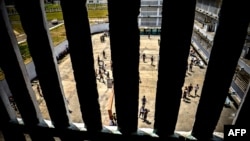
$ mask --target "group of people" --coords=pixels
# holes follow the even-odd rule
[[[100,40],[102,43],[105,42],[105,37],[108,37],[109,36],[109,32],[107,31],[105,32],[104,33],[104,34],[100,36]]]
[[[192,67],[195,66],[199,66],[200,68],[204,68],[204,64],[200,58],[198,57],[197,56],[194,50],[192,50],[190,51],[191,61],[189,65],[189,71],[192,72]]]
[[[116,126],[117,124],[117,120],[116,113],[113,113],[111,117],[110,118],[110,126]]]
[[[107,72],[106,65],[103,61],[102,61],[98,59],[99,71],[97,68],[96,71],[96,77],[100,76],[99,77],[99,82],[101,82],[105,84],[104,75],[106,75],[106,78],[109,79],[110,78],[110,74],[108,70]],[[98,57],[99,59],[99,56]]]
[[[150,113],[149,109],[146,108],[145,105],[147,101],[145,96],[143,96],[142,101],[142,105],[139,112],[139,118],[142,118],[144,122],[147,122],[147,118],[149,111]]]
[[[151,64],[153,67],[154,65],[154,58],[153,54],[150,58]],[[142,55],[143,62],[146,63],[146,54],[144,52]]]
[[[183,93],[183,99],[188,100],[187,96],[190,97],[191,97],[191,93],[194,88],[194,97],[197,97],[198,96],[197,93],[199,89],[199,84],[196,84],[196,86],[193,86],[191,82],[188,86],[185,86]]]

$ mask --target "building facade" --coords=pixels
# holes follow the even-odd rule
[[[162,4],[163,0],[141,0],[141,3],[140,14],[138,18],[138,23],[140,27],[159,27],[161,26],[162,12]]]
[[[107,3],[107,0],[87,0],[87,4],[103,4]]]
[[[219,14],[220,13],[222,0],[217,0],[209,2],[205,1],[202,1],[198,0],[196,4],[195,16],[194,27],[192,38],[192,44],[198,51],[202,55],[205,62],[208,62],[213,45],[215,33],[216,33],[216,29],[218,28]],[[241,55],[240,59],[239,59],[237,68],[235,69],[235,73],[231,84],[230,93],[236,94],[240,102],[243,98],[248,89],[250,80],[250,54],[249,50],[250,46],[250,26],[248,26],[248,33],[246,37],[244,46]],[[226,48],[225,51],[227,50]]]

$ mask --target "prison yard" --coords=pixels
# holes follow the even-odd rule
[[[153,128],[154,122],[154,116],[156,88],[159,56],[159,46],[158,41],[161,37],[158,35],[151,35],[149,39],[147,35],[140,35],[140,64],[139,68],[141,81],[139,89],[139,97],[138,116],[139,116],[140,107],[142,106],[142,97],[145,96],[146,98],[145,108],[149,110],[146,121],[141,117],[138,117],[138,126],[140,128]],[[100,38],[105,33],[101,33],[92,35],[92,39],[93,49],[95,64],[95,69],[97,73],[96,81],[99,95],[100,108],[102,116],[102,121],[104,126],[110,126],[110,113],[115,113],[115,97],[114,93],[113,88],[108,88],[108,79],[107,75],[103,75],[104,80],[100,80],[100,76],[98,75],[98,71],[100,67],[98,63],[98,57],[103,64],[105,64],[105,70],[110,74],[109,78],[112,79],[111,58],[109,37],[104,38],[105,41],[101,41]],[[198,66],[193,66],[192,72],[187,70],[185,82],[183,88],[191,83],[194,85],[199,84],[200,88],[197,93],[198,96],[195,96],[193,89],[190,96],[187,97],[187,99],[181,98],[181,104],[176,129],[178,131],[184,131],[189,132],[192,128],[195,118],[196,109],[198,105],[206,68],[201,68]],[[70,59],[70,55],[66,55],[59,64],[59,69],[65,95],[68,104],[70,116],[73,122],[79,123],[83,122],[76,92],[75,81],[73,76],[73,72]],[[215,131],[218,132],[223,132],[223,126],[226,124],[230,124],[234,118],[235,113],[237,109],[231,104],[229,108],[225,106],[223,110],[219,121]],[[39,87],[39,80],[34,80],[32,83],[33,90],[35,91],[37,100],[40,104],[40,108],[42,112],[45,119],[50,119],[42,93]],[[146,54],[145,62],[143,62],[142,54]],[[168,99],[168,93],[166,93],[166,103],[172,99]],[[151,59],[152,55],[154,58],[153,64],[151,64]],[[172,107],[166,107],[166,115],[167,113],[167,109]],[[171,83],[166,80],[166,84]],[[190,55],[189,62],[192,60]],[[104,57],[103,52],[106,52]]]
[[[159,49],[159,45],[160,35],[140,35],[140,63],[139,67],[140,77],[138,115],[138,128],[149,128],[153,129],[154,123],[154,116],[156,88],[158,73]],[[104,33],[92,34],[92,41],[95,64],[96,76],[96,82],[98,90],[100,107],[103,125],[108,126],[110,125],[110,114],[115,113],[115,96],[113,86],[108,86],[108,80],[112,80],[111,57],[109,36],[104,36]],[[185,86],[189,86],[191,84],[194,86],[198,84],[199,88],[197,92],[197,96],[195,96],[194,89],[189,97],[180,99],[181,103],[176,129],[178,131],[185,131],[189,132],[192,128],[195,118],[196,109],[198,105],[201,94],[203,82],[206,71],[206,65],[204,68],[194,65],[191,72],[188,68],[186,75],[185,82],[183,86],[183,92]],[[77,95],[73,73],[69,53],[62,58],[58,64],[61,79],[65,96],[69,109],[69,114],[72,121],[76,123],[80,123],[83,122]],[[232,103],[229,107],[224,107],[219,121],[215,130],[217,132],[223,132],[223,128],[225,124],[231,124],[237,110]],[[103,5],[92,5],[88,7],[90,22],[92,24],[101,19],[106,20],[108,15],[106,7]],[[44,118],[45,119],[50,120],[45,101],[39,84],[39,79],[32,80],[32,87],[34,91],[42,113]],[[65,28],[63,24],[49,31],[54,47],[66,40]],[[60,21],[63,20],[62,14],[59,7],[54,5],[46,5],[47,17],[48,23],[55,19]],[[15,33],[17,38],[25,32],[22,29],[19,16],[15,14],[9,16]],[[25,63],[32,61],[31,55],[30,55],[27,43],[23,41],[19,46],[24,62]],[[139,112],[143,102],[141,100],[144,95],[146,99],[145,106],[148,111],[147,119],[146,120],[139,116]],[[100,64],[98,60],[102,62],[101,66],[104,66],[106,71],[103,74],[103,79],[99,76]],[[169,93],[166,93],[165,101],[167,102],[172,100],[168,98]],[[4,74],[0,71],[0,80],[4,79]],[[172,107],[166,107],[166,114],[168,114],[167,109]],[[143,59],[143,53],[145,56],[145,62]],[[203,60],[197,55],[196,55],[198,59]],[[20,116],[18,110],[16,115]],[[104,40],[100,40],[101,37],[104,37]],[[188,61],[191,62],[191,55]],[[171,83],[166,80],[166,84]],[[170,70],[172,66],[168,66]],[[109,73],[109,77],[107,76],[107,72]]]

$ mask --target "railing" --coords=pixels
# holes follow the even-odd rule
[[[81,0],[70,1],[66,0],[61,0],[61,4],[70,52],[70,56],[80,105],[80,109],[84,123],[73,123],[69,120],[68,109],[64,95],[56,61],[47,26],[44,11],[43,0],[29,0],[23,1],[15,0],[15,6],[20,15],[22,24],[25,31],[30,52],[35,65],[37,74],[51,120],[46,122],[42,117],[24,65],[18,47],[13,31],[9,22],[8,15],[5,8],[4,1],[0,1],[0,65],[5,74],[6,80],[22,119],[17,118],[3,89],[1,84],[0,91],[1,96],[0,103],[0,127],[6,141],[26,141],[24,134],[28,134],[33,141],[53,141],[55,136],[63,140],[146,140],[183,140],[183,137],[179,136],[175,130],[186,71],[187,61],[189,53],[193,28],[196,0],[186,1],[181,2],[173,0],[163,2],[160,50],[159,56],[161,56],[159,63],[155,105],[154,128],[150,131],[153,135],[148,135],[137,129],[138,121],[139,69],[139,44],[140,35],[137,22],[140,8],[140,0],[134,0],[132,4],[128,2],[121,5],[121,1],[113,0],[108,0],[110,42],[112,62],[116,108],[118,126],[117,130],[107,130],[102,124],[96,81],[91,36],[85,1]],[[219,24],[214,40],[200,99],[196,114],[195,120],[191,134],[186,140],[212,140],[214,131],[220,116],[243,46],[249,21],[248,2],[244,1],[237,3],[233,1],[223,1],[220,13]],[[249,94],[247,94],[234,123],[236,125],[243,125],[249,122],[249,105]],[[232,20],[231,15],[237,15],[237,20]],[[216,76],[219,67],[220,79]],[[236,11],[233,11],[234,7],[242,7]],[[121,28],[126,28],[121,35]],[[185,17],[185,25],[183,19],[178,17]],[[166,80],[173,83],[166,84]],[[223,47],[227,47],[226,53]],[[176,56],[173,62],[172,56]],[[167,63],[171,68],[166,67]],[[181,12],[176,12],[177,8]],[[125,38],[129,42],[124,42]],[[168,101],[166,102],[166,93]]]
[[[143,5],[148,6],[150,5],[151,6],[158,6],[159,5],[158,0],[154,0],[150,1],[151,0],[147,1],[141,1],[141,5],[145,6]]]
[[[158,13],[159,12],[155,11],[141,11],[140,16],[158,16],[157,12]]]

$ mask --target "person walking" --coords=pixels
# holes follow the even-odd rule
[[[146,55],[147,54],[143,53],[142,58],[143,58],[143,62],[146,63],[145,58],[146,60]]]
[[[145,107],[142,105],[139,112],[139,118],[143,118],[144,117],[144,113]]]
[[[142,104],[144,107],[147,101],[145,95],[144,95],[142,99]]]
[[[183,99],[187,99],[188,91],[188,87],[186,85],[183,92]]]
[[[188,87],[188,95],[190,98],[191,94],[192,89],[193,91],[193,86],[191,82],[190,85]]]
[[[113,121],[114,125],[117,125],[117,120],[116,113],[113,113],[112,118],[113,116]]]
[[[147,122],[147,118],[149,110],[150,109],[145,108],[144,111],[144,113],[143,122]]]
[[[108,70],[106,74],[106,75],[109,80],[110,76],[109,71]]]
[[[102,83],[106,84],[105,83],[104,78],[102,73],[99,74],[100,76],[99,82],[101,82],[102,79]]]
[[[101,62],[99,55],[98,54],[97,60],[99,66],[100,60]]]
[[[199,84],[197,84],[194,89],[195,89],[195,98],[197,95],[198,97],[197,92],[199,89]]]
[[[43,96],[43,95],[41,91],[41,88],[38,82],[37,84],[37,89],[38,93],[42,98]]]
[[[106,54],[104,49],[102,53],[103,54],[103,58],[106,59]]]
[[[154,58],[152,54],[151,59],[151,64],[153,67]]]
[[[193,63],[192,61],[189,65],[189,71],[192,72],[193,72],[192,67],[193,69]]]

